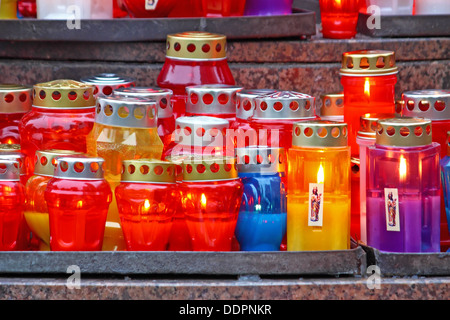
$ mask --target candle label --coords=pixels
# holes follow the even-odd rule
[[[323,195],[324,183],[309,183],[309,207],[308,222],[308,226],[317,226],[322,227],[323,223]]]
[[[385,196],[385,202],[386,224],[386,231],[400,231],[399,207],[398,194],[398,189],[394,188],[384,188]]]
[[[158,3],[158,0],[145,0],[145,10],[155,10],[156,7]]]

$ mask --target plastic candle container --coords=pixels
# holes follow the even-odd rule
[[[319,0],[320,8],[320,12],[322,27],[322,33],[324,38],[345,39],[353,38],[357,34],[356,28],[358,19],[359,7],[359,0]]]
[[[448,1],[444,0],[415,0],[414,7],[414,14],[417,15],[431,15],[450,14],[450,4]]]
[[[173,114],[172,99],[173,92],[169,89],[164,89],[156,87],[129,87],[127,88],[120,88],[113,91],[115,95],[122,96],[138,97],[145,99],[151,99],[155,100],[157,108],[157,123],[158,133],[164,145],[164,150],[166,150],[173,144],[172,137],[175,127],[175,119]]]
[[[115,73],[102,73],[97,75],[86,77],[79,80],[82,82],[94,86],[94,94],[97,98],[100,95],[104,95],[108,96],[112,94],[115,89],[133,87],[135,86],[135,79],[114,74]]]
[[[55,251],[101,251],[104,237],[106,219],[109,206],[112,200],[112,194],[110,186],[103,176],[103,158],[71,156],[58,158],[57,165],[54,172],[54,176],[48,181],[44,195],[49,213],[50,237],[50,250]]]
[[[186,93],[187,97],[186,104],[186,116],[209,116],[221,118],[228,120],[230,124],[234,122],[236,118],[236,94],[243,89],[242,87],[219,84],[191,86],[186,87]]]
[[[20,85],[10,84],[0,84],[0,144],[20,144],[19,124],[20,120],[24,115],[27,112],[31,109],[31,103],[32,99],[31,96],[32,88]]]
[[[114,191],[121,179],[122,161],[143,158],[161,159],[163,144],[157,132],[157,114],[155,101],[123,96],[104,96],[98,98],[94,127],[88,137],[88,155],[104,158],[104,175],[111,187],[114,196]],[[125,250],[125,243],[120,224],[120,220],[116,202],[114,197],[109,209],[103,245],[103,251]]]
[[[359,148],[356,142],[356,136],[359,129],[360,117],[367,113],[395,113],[395,85],[397,81],[397,68],[395,64],[394,52],[390,51],[367,50],[343,53],[342,66],[340,72],[341,78],[341,82],[344,88],[344,121],[348,124],[349,136],[349,144],[351,147],[352,156],[358,157]]]
[[[442,158],[440,162],[441,166],[441,175],[443,191],[443,195],[445,206],[446,217],[443,218],[447,223],[447,230],[443,230],[442,227],[443,223],[441,223],[441,232],[445,232],[450,233],[450,131],[448,132],[447,149],[447,155],[443,158]],[[447,252],[449,249],[450,245],[447,244]]]
[[[366,193],[367,215],[367,244],[382,251],[401,252],[440,252],[440,209],[441,201],[439,157],[440,145],[431,140],[432,133],[430,120],[418,118],[395,118],[378,121],[380,125],[376,135],[376,144],[367,148],[367,189]]]
[[[227,131],[229,128],[229,122],[224,119],[206,116],[195,116],[187,117],[181,117],[176,119],[176,128],[174,134],[174,143],[173,147],[167,150],[162,158],[165,159],[186,155],[223,156],[229,153],[234,156],[234,146],[231,141],[227,147]]]
[[[358,180],[359,190],[352,190],[352,208],[355,203],[360,206],[358,217],[352,217],[352,223],[354,219],[359,219],[359,223],[354,223],[360,225],[360,238],[362,242],[367,243],[366,218],[366,176],[367,168],[366,164],[367,152],[367,147],[375,144],[376,137],[376,133],[378,129],[378,121],[382,119],[387,119],[395,117],[395,114],[385,114],[369,113],[360,117],[360,127],[356,137],[356,141],[359,146],[359,157],[357,158],[359,161],[359,182]],[[358,200],[353,201],[356,192]]]
[[[350,164],[351,189],[351,206],[350,229],[350,235],[353,239],[357,241],[361,240],[361,234],[360,211],[360,191],[359,193],[360,185],[360,162],[359,158],[351,157]]]
[[[51,82],[36,84],[34,87],[33,102],[32,109],[21,118],[19,125],[22,152],[27,156],[30,165],[29,170],[31,175],[34,171],[34,159],[36,150],[49,150],[53,149],[64,150],[68,150],[86,153],[86,139],[93,127],[95,114],[95,98],[93,94],[93,86],[71,80],[56,80]]]
[[[244,15],[248,16],[249,15],[263,16],[278,15],[287,15],[292,13],[292,8],[293,0],[280,0],[276,1],[268,0],[246,0],[245,4]]]
[[[25,197],[24,186],[20,181],[20,177],[18,164],[16,161],[6,160],[0,160],[0,251],[11,251],[16,249],[20,223],[22,219],[25,202]]]
[[[232,239],[234,235],[236,225],[243,193],[243,185],[237,174],[235,158],[229,158],[213,157],[200,160],[185,159],[183,162],[183,180],[180,184],[182,206],[185,216],[187,226],[191,237],[192,247],[194,251],[231,251],[232,247]]]
[[[329,93],[320,95],[321,104],[318,110],[318,115],[321,120],[331,121],[344,122],[344,95],[342,91],[337,93]]]
[[[160,251],[167,250],[169,238],[171,231],[173,219],[180,199],[180,194],[176,182],[175,169],[175,164],[158,160],[144,159],[137,160],[127,160],[123,161],[123,171],[120,185],[115,190],[121,223],[128,251]]]
[[[256,144],[282,148],[286,151],[292,146],[292,130],[294,122],[305,121],[317,118],[315,112],[315,98],[309,95],[290,91],[280,91],[275,93],[257,97],[255,99],[255,109],[253,115],[249,120],[250,125],[256,132],[256,143],[251,140],[250,145]],[[246,146],[238,142],[237,146],[240,147]]]
[[[17,0],[4,0],[0,2],[0,19],[17,19]]]
[[[172,10],[176,6],[177,2],[176,0],[169,0],[149,1],[127,0],[123,0],[124,5],[131,17],[138,18],[150,18],[167,17]]]
[[[287,213],[287,251],[342,250],[350,248],[350,169],[350,149],[347,143],[347,125],[344,123],[324,121],[311,121],[294,123],[293,147],[288,151],[288,176]]]
[[[214,34],[206,32],[198,32],[194,31],[168,35],[166,43],[166,57],[165,62],[157,78],[157,85],[162,88],[167,88],[173,90],[173,107],[175,119],[185,115],[186,89],[187,86],[207,84],[222,84],[235,85],[235,81],[227,62],[226,51],[226,36],[219,34]]]
[[[374,5],[378,6],[380,11],[381,15],[413,15],[414,0],[366,0],[368,6]]]
[[[223,17],[238,16],[242,16],[245,8],[246,0],[196,0],[200,2],[199,7],[204,17]]]
[[[55,167],[56,167],[58,157],[80,154],[81,153],[73,152],[66,150],[44,150],[36,152],[36,157],[34,173],[28,180],[25,186],[26,203],[24,215],[27,225],[32,232],[39,240],[39,246],[40,250],[50,250],[50,237],[49,216],[46,202],[44,196],[48,181],[53,177]]]
[[[66,20],[70,21],[74,20],[74,15],[78,14],[80,19],[113,19],[113,2],[105,0],[36,0],[37,17],[38,19],[61,20]],[[74,11],[76,7],[77,11]]]
[[[283,238],[286,233],[286,194],[284,177],[285,173],[285,165],[284,152],[280,152],[279,148],[273,148],[257,146],[241,148],[236,148],[238,175],[241,179],[244,186],[243,193],[235,234],[240,246],[240,250],[247,251],[279,251]]]

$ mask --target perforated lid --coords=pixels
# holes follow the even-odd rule
[[[286,161],[285,156],[285,150],[282,148],[277,148],[265,146],[247,146],[249,147],[236,148],[237,165],[237,169],[239,173],[243,172],[250,173],[269,173],[284,172],[286,171],[285,164]]]
[[[315,118],[315,98],[309,95],[291,91],[279,91],[274,93],[256,97],[255,100],[256,107],[252,119],[298,119]]]
[[[319,108],[318,112],[321,117],[328,116],[344,116],[344,96],[343,92],[338,92],[336,93],[325,93],[320,96],[321,100],[320,108]]]
[[[270,89],[249,89],[245,90],[241,90],[236,93],[236,118],[242,119],[246,120],[253,116],[254,111],[255,107],[255,99],[256,97],[274,93],[278,90]]]
[[[17,161],[8,159],[0,159],[0,181],[20,181],[20,171],[19,164]]]
[[[187,60],[209,60],[222,59],[226,58],[226,37],[225,35],[199,31],[191,31],[187,32],[184,32],[168,35],[166,42],[166,56],[172,58],[179,58]]]
[[[101,180],[104,178],[104,174],[103,167],[104,159],[99,157],[95,157],[77,156],[63,156],[58,158],[57,165],[54,172],[54,177],[59,179],[80,180]]]
[[[345,52],[342,56],[342,66],[340,70],[340,75],[357,76],[374,76],[381,75],[396,74],[398,71],[395,61],[395,54],[393,51],[377,50],[358,50],[360,51]]]
[[[79,81],[95,86],[94,95],[98,96],[100,94],[107,95],[111,95],[114,89],[123,88],[133,86],[135,86],[135,78],[125,77],[121,76],[114,73],[101,73],[99,74],[83,78]]]
[[[121,177],[121,181],[123,182],[150,183],[148,182],[159,183],[176,183],[176,167],[175,163],[170,162],[166,161],[162,161],[153,159],[139,159],[135,160],[123,160],[123,168]]]
[[[432,143],[432,128],[430,119],[401,117],[386,119],[379,120],[379,129],[376,134],[376,143],[380,145],[404,147],[419,146],[428,145]]]
[[[89,108],[93,108],[95,105],[94,86],[85,83],[72,80],[63,79],[59,80],[56,80],[44,83],[40,83],[33,86],[33,107],[56,108],[66,109]]]
[[[175,141],[181,145],[190,146],[202,146],[221,147],[225,146],[226,140],[226,131],[229,127],[229,123],[227,120],[214,117],[202,116],[193,116],[189,117],[180,117],[176,119],[176,127],[174,137],[175,137]]]
[[[21,145],[19,144],[0,144],[0,153],[3,152],[20,152],[21,150]]]
[[[402,94],[402,99],[396,102],[396,113],[397,113],[403,116],[412,117],[427,118],[433,120],[450,120],[450,90],[428,89],[430,90],[423,90],[407,91]]]
[[[0,152],[0,162],[4,160],[9,160],[17,162],[18,170],[19,168],[19,174],[22,175],[26,175],[27,171],[26,170],[26,157],[23,153],[13,152]]]
[[[360,118],[360,129],[357,134],[360,137],[374,139],[376,138],[376,133],[379,129],[379,125],[378,121],[382,119],[387,119],[396,117],[395,116],[395,114],[387,113],[369,113],[362,115]]]
[[[224,180],[237,179],[238,177],[236,165],[236,158],[232,157],[203,157],[201,158],[194,157],[183,159],[183,181],[211,181]]]
[[[23,113],[27,112],[31,109],[32,101],[32,88],[27,86],[12,84],[0,84],[0,113]]]
[[[97,106],[95,118],[95,122],[100,124],[119,127],[140,128],[157,128],[157,119],[156,100],[148,100],[135,97],[119,96],[111,96],[99,96],[97,100]]]
[[[77,155],[81,155],[83,153],[69,150],[37,150],[36,152],[35,161],[34,174],[38,175],[47,176],[53,176],[55,169],[57,165],[57,158],[59,157]]]
[[[209,84],[207,85],[186,86],[186,93],[187,97],[186,106],[186,112],[195,115],[204,115],[208,114],[212,115],[229,114],[236,115],[236,95],[243,87],[221,84]]]
[[[173,91],[169,89],[156,87],[129,87],[127,88],[120,88],[113,91],[115,95],[122,96],[127,96],[153,100],[157,101],[156,102],[158,119],[169,118],[173,116],[173,108],[172,104],[171,99],[173,95]]]
[[[348,140],[348,131],[346,123],[320,120],[299,122],[294,123],[293,134],[293,145],[300,147],[340,147],[347,146]]]

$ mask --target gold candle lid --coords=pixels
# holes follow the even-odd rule
[[[321,117],[326,116],[344,116],[344,96],[343,92],[338,92],[336,93],[328,93],[320,95],[321,104],[318,112]]]
[[[382,119],[387,119],[396,117],[395,116],[395,114],[387,113],[366,113],[360,117],[360,128],[357,134],[360,137],[367,138],[371,138],[375,139],[376,135],[376,133],[379,129],[379,125],[378,121]]]
[[[175,163],[171,162],[152,159],[135,159],[133,160],[125,160],[121,163],[123,164],[121,179],[121,182],[150,183],[176,183],[176,167]]]
[[[0,159],[0,181],[20,181],[20,176],[21,174],[18,161],[17,161],[10,159]]]
[[[61,80],[56,80],[44,83],[40,83],[33,86],[33,107],[56,108],[66,109],[85,108],[91,108],[95,107],[95,97],[93,93],[95,87],[84,83],[72,80],[63,79]]]
[[[292,119],[315,118],[315,98],[309,95],[291,91],[279,91],[272,94],[263,95],[255,98],[255,104],[256,106],[252,118],[255,119]]]
[[[118,75],[113,73],[102,73],[96,75],[82,78],[80,81],[87,84],[94,86],[94,90],[93,95],[97,96],[101,94],[107,96],[112,94],[114,89],[129,87],[135,86],[135,79]]]
[[[321,120],[316,120],[314,121],[294,122],[293,135],[293,146],[304,147],[343,147],[348,145],[348,131],[346,123]]]
[[[252,173],[269,173],[284,172],[286,171],[285,164],[286,161],[284,148],[279,148],[264,146],[247,146],[249,147],[236,148],[237,169],[239,173],[243,172]]]
[[[0,153],[3,152],[21,152],[21,145],[19,144],[0,144]]]
[[[35,161],[34,174],[38,175],[47,176],[54,176],[54,171],[57,165],[57,157],[76,155],[82,155],[83,153],[70,150],[59,150],[56,149],[52,150],[36,150]]]
[[[204,157],[199,159],[195,157],[183,159],[182,168],[183,166],[183,181],[207,181],[226,180],[237,179],[238,175],[236,165],[236,159],[233,157]]]
[[[24,113],[28,112],[31,108],[32,102],[32,88],[27,86],[20,85],[14,84],[0,84],[0,113]]]
[[[186,93],[187,97],[186,106],[186,113],[197,115],[214,114],[214,115],[227,114],[236,115],[236,95],[243,87],[221,84],[208,84],[206,85],[186,86]]]
[[[342,56],[342,66],[340,70],[340,75],[355,76],[372,76],[396,74],[398,71],[395,60],[395,54],[393,51],[375,50],[358,50],[360,51],[345,52]]]
[[[192,31],[188,32],[185,32],[167,35],[166,46],[166,56],[172,58],[178,58],[192,60],[207,60],[222,59],[226,58],[226,37],[225,35],[199,31]]]
[[[423,90],[407,91],[402,94],[402,99],[396,102],[396,113],[403,115],[401,116],[412,117],[427,118],[431,120],[450,120],[450,90],[429,89]]]
[[[62,156],[58,158],[57,165],[54,172],[54,178],[73,180],[104,180],[104,171],[103,167],[104,163],[104,159],[100,157],[92,157],[80,155],[75,155],[71,156]]]
[[[398,118],[394,118],[379,120],[379,128],[376,134],[376,143],[380,145],[404,147],[421,146],[432,144],[432,128],[430,119],[400,117]]]

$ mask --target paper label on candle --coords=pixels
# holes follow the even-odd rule
[[[158,2],[158,0],[145,0],[145,10],[155,10]]]
[[[385,194],[385,198],[386,228],[387,231],[400,231],[399,203],[398,189],[394,188],[385,188],[384,190]]]
[[[308,226],[318,226],[322,227],[323,223],[323,197],[324,183],[309,183],[309,206],[308,222]]]

